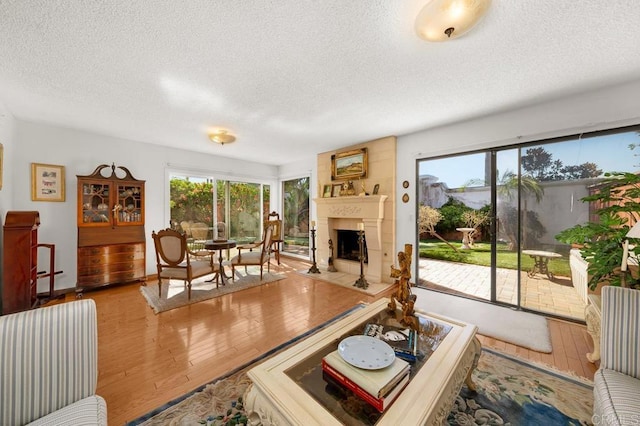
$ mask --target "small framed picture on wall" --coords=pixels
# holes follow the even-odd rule
[[[65,202],[65,170],[64,166],[47,164],[31,163],[31,201],[40,201]]]

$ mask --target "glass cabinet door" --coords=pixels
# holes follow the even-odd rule
[[[110,183],[102,181],[85,181],[81,183],[80,191],[81,211],[80,224],[91,226],[108,226],[112,224],[111,206],[110,199]]]
[[[135,225],[140,225],[143,221],[144,212],[143,209],[143,191],[142,186],[134,183],[122,183],[117,186],[117,196],[114,208],[117,213],[117,224],[122,225],[130,224]]]

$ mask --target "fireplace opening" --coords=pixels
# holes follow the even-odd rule
[[[359,261],[359,244],[358,240],[359,236],[359,232],[350,230],[337,230],[337,258],[346,260]],[[364,239],[363,243],[364,255],[364,263],[368,263],[368,258],[366,242],[366,235],[363,235]]]

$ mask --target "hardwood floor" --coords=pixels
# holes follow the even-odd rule
[[[282,256],[280,267],[272,265],[272,271],[291,272],[285,279],[155,315],[140,293],[138,284],[119,286],[86,293],[84,297],[93,299],[97,303],[99,343],[99,376],[97,393],[107,400],[109,424],[121,425],[207,382],[347,310],[359,302],[371,302],[377,299],[362,293],[297,274],[292,271],[309,268],[308,264]],[[585,327],[577,324],[549,319],[553,349],[552,354],[543,354],[480,335],[482,345],[592,379],[597,366],[588,362],[584,355],[594,349]],[[66,301],[74,300],[74,295],[67,295]]]

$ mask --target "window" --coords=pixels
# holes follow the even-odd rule
[[[284,238],[283,251],[289,253],[309,257],[309,177],[303,177],[301,178],[283,181],[282,185],[283,191],[283,232]]]

